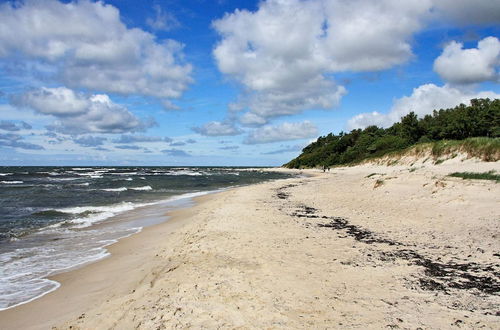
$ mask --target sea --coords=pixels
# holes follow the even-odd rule
[[[120,239],[139,232],[144,228],[167,220],[166,213],[170,210],[191,205],[194,197],[239,186],[288,177],[291,175],[258,169],[219,167],[59,167],[0,167],[0,310],[11,308],[38,298],[58,288],[59,284],[48,277],[109,256],[106,247]]]

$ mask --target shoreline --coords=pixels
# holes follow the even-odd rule
[[[0,313],[0,328],[46,329],[54,326],[58,329],[187,327],[325,328],[386,326],[436,328],[455,326],[494,327],[500,325],[500,318],[495,312],[500,303],[500,297],[493,293],[500,280],[496,277],[500,210],[494,206],[499,203],[500,189],[494,182],[468,181],[446,177],[452,171],[498,169],[500,164],[453,160],[438,166],[396,166],[365,165],[334,169],[326,173],[316,170],[302,171],[312,176],[277,180],[245,186],[196,198],[194,207],[172,211],[169,221],[148,228],[108,247],[112,256],[54,278],[63,285],[57,290],[35,301]],[[448,271],[444,278],[438,271]]]
[[[35,278],[38,280],[45,280],[54,284],[52,288],[28,299],[3,309],[0,308],[0,312],[18,307],[36,300],[60,288],[62,284],[54,280],[57,275],[77,270],[91,264],[107,258],[111,256],[108,247],[117,243],[122,240],[139,233],[145,228],[166,222],[169,218],[168,213],[172,212],[179,209],[188,208],[193,205],[193,199],[198,197],[220,192],[226,190],[225,188],[215,190],[201,191],[174,195],[162,200],[157,200],[137,206],[129,210],[120,212],[110,216],[102,221],[89,226],[90,230],[101,230],[115,227],[115,231],[100,244],[89,251],[100,251],[91,258],[79,262],[75,262],[60,268],[50,270],[46,275]],[[121,235],[115,234],[121,231]],[[51,228],[51,225],[46,228]]]
[[[79,311],[90,307],[92,301],[99,301],[110,295],[116,294],[118,292],[109,292],[110,288],[99,282],[98,276],[112,273],[118,275],[118,270],[124,270],[132,269],[139,264],[138,260],[130,257],[137,253],[134,249],[143,248],[147,246],[141,241],[156,236],[157,241],[163,234],[167,236],[182,226],[185,215],[190,210],[213,195],[224,193],[224,191],[213,192],[192,198],[193,204],[171,210],[164,215],[165,218],[162,222],[145,227],[140,231],[119,239],[115,242],[103,248],[107,250],[108,255],[103,258],[80,265],[46,278],[60,284],[57,288],[39,297],[0,312],[0,328],[11,329],[21,328],[26,329],[46,329],[71,318],[79,316]],[[129,287],[133,290],[133,284],[122,283],[114,287],[110,291],[128,292]],[[29,320],[24,317],[30,315]],[[141,258],[150,255],[144,254]]]
[[[115,215],[106,221],[127,217],[143,208],[158,208],[160,204],[169,204],[170,209],[162,215],[164,219],[142,227],[137,231],[118,238],[114,242],[101,247],[107,253],[104,257],[72,266],[55,272],[55,274],[45,277],[47,280],[55,282],[57,286],[51,290],[29,300],[0,311],[0,328],[3,329],[2,324],[6,324],[7,328],[40,329],[46,328],[69,318],[66,316],[79,313],[71,313],[73,308],[64,308],[69,305],[87,308],[91,304],[75,302],[80,297],[85,297],[87,289],[92,292],[94,284],[85,282],[81,285],[89,287],[79,288],[78,279],[88,277],[88,273],[99,272],[106,274],[109,268],[118,267],[118,263],[129,264],[123,256],[123,249],[131,250],[128,245],[137,244],[136,241],[141,239],[134,237],[143,234],[158,230],[163,234],[167,235],[179,227],[191,209],[208,200],[214,195],[220,194],[230,190],[244,187],[249,185],[247,184],[213,190],[182,194],[173,196],[165,200],[155,202],[151,205],[143,206]],[[268,168],[247,168],[251,170],[277,171],[294,174],[295,170]],[[54,305],[53,301],[59,302],[61,299],[61,308],[45,308],[45,305]],[[30,314],[30,320],[27,322],[19,320]],[[122,259],[111,261],[116,255],[120,255]],[[97,294],[92,299],[101,299],[101,294]],[[68,283],[72,283],[71,288],[66,288]],[[33,309],[37,318],[32,318]],[[132,243],[125,241],[134,238]],[[58,292],[62,290],[70,293]],[[182,200],[186,201],[177,205]],[[103,224],[95,224],[100,227]],[[103,292],[102,296],[108,294]],[[78,281],[74,285],[73,281]],[[57,314],[65,314],[60,316]]]

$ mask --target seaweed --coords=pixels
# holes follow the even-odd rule
[[[338,217],[327,217],[325,216],[322,218],[332,220],[328,223],[318,224],[318,227],[331,228],[337,230],[346,230],[348,235],[354,238],[356,240],[368,244],[378,243],[383,244],[387,244],[391,246],[396,245],[401,245],[401,243],[388,239],[382,238],[377,235],[371,231],[355,225],[349,223],[347,219]]]
[[[454,262],[445,263],[433,261],[412,250],[403,249],[390,252],[382,252],[382,260],[392,260],[397,258],[409,261],[412,264],[424,267],[424,274],[428,277],[419,279],[421,288],[427,290],[438,290],[446,292],[451,288],[465,290],[476,289],[483,293],[492,294],[500,294],[500,273],[495,271],[494,265],[481,265],[473,262],[469,263],[452,263]],[[488,273],[488,275],[478,275],[481,273]]]
[[[498,267],[492,264],[480,264],[473,262],[466,263],[444,262],[436,261],[417,252],[401,242],[381,237],[377,234],[369,230],[350,223],[348,219],[343,217],[321,215],[318,209],[303,204],[296,207],[294,211],[288,215],[293,217],[310,219],[327,220],[315,225],[320,228],[327,228],[345,231],[347,235],[353,238],[357,241],[367,244],[386,244],[390,246],[395,246],[397,250],[391,251],[380,252],[380,261],[389,262],[401,259],[409,262],[409,264],[423,267],[423,277],[418,278],[418,283],[421,289],[432,291],[441,291],[447,294],[450,289],[467,290],[477,290],[482,293],[487,294],[496,295],[500,294],[500,272],[496,270]],[[294,185],[279,187],[277,194],[278,199],[287,199],[290,195],[282,190]],[[500,256],[500,254],[495,253],[494,256]],[[308,228],[310,223],[306,223]]]
[[[297,186],[296,184],[290,184],[283,186],[277,189],[277,197],[280,199],[286,199],[291,195],[283,191],[284,189],[291,188]]]

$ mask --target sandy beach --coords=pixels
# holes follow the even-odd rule
[[[438,165],[414,161],[391,166],[372,164],[332,169],[325,173],[318,170],[297,171],[307,176],[256,184],[198,198],[195,206],[173,212],[167,222],[150,227],[109,247],[112,256],[74,271],[57,275],[53,278],[62,284],[59,289],[32,302],[0,313],[0,329],[128,329],[215,328],[268,329],[385,328],[432,329],[455,328],[500,328],[500,288],[500,186],[493,181],[464,180],[447,176],[451,172],[500,170],[500,164],[457,158]]]

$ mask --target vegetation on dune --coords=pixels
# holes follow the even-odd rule
[[[489,180],[495,181],[498,183],[500,180],[500,175],[496,174],[495,173],[494,171],[490,171],[488,172],[479,173],[471,172],[457,172],[449,174],[449,176],[454,177],[465,179]]]
[[[412,112],[405,116],[400,121],[385,129],[374,126],[370,126],[364,129],[355,129],[348,133],[341,132],[337,136],[331,133],[318,139],[304,148],[301,155],[283,166],[291,168],[300,168],[341,165],[355,163],[368,159],[382,156],[392,153],[406,152],[411,148],[415,152],[431,149],[433,156],[437,158],[444,154],[464,152],[473,157],[478,157],[488,161],[498,160],[500,155],[500,99],[472,99],[470,107],[462,104],[454,108],[448,109],[435,110],[432,115],[427,115],[420,119]]]
[[[497,161],[500,157],[500,138],[477,137],[475,138],[470,138],[463,140],[443,140],[432,143],[432,155],[435,157],[439,157],[446,154],[452,154],[458,152],[464,152],[473,157],[481,158],[486,161]]]

